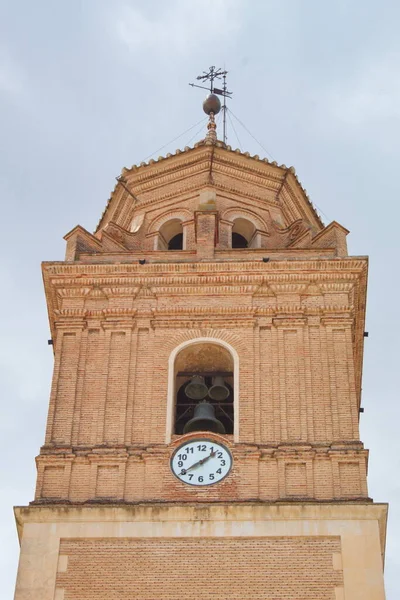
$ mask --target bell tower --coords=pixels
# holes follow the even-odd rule
[[[368,259],[348,256],[345,228],[335,221],[324,226],[292,168],[235,150],[217,139],[214,117],[220,106],[217,95],[211,94],[203,106],[209,117],[207,136],[193,147],[123,170],[93,235],[78,225],[66,235],[66,260],[42,263],[55,363],[45,440],[37,460],[37,488],[31,505],[14,509],[21,549],[15,600],[210,600],[310,600],[384,600],[383,571],[387,505],[374,503],[367,493],[368,453],[358,435]]]

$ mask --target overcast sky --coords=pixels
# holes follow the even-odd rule
[[[28,504],[33,498],[35,481],[34,458],[43,442],[53,361],[40,268],[41,260],[64,260],[64,235],[78,223],[93,232],[122,167],[190,145],[204,136],[202,92],[187,85],[212,64],[229,69],[229,85],[234,94],[229,108],[262,145],[262,148],[232,116],[237,134],[228,122],[228,144],[264,156],[268,153],[280,163],[293,166],[326,223],[335,219],[350,230],[349,249],[352,255],[370,255],[370,265],[363,388],[362,440],[370,451],[369,494],[376,501],[390,502],[386,566],[387,600],[400,599],[400,496],[399,473],[400,436],[399,375],[399,238],[400,40],[400,3],[396,0],[167,0],[68,0],[0,0],[0,194],[3,219],[1,234],[1,329],[0,366],[2,410],[0,421],[1,461],[1,599],[12,598],[18,557],[18,543],[11,506]],[[168,142],[199,123],[173,143]]]

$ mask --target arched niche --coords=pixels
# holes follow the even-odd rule
[[[239,217],[233,221],[232,232],[232,239],[231,248],[247,248],[252,247],[253,240],[256,229],[253,223],[247,219]]]
[[[183,229],[182,222],[179,218],[175,218],[165,222],[159,229],[158,244],[158,250],[183,250]]]
[[[180,208],[173,210],[168,210],[161,214],[158,214],[148,225],[146,234],[146,238],[150,239],[153,250],[168,250],[168,246],[171,245],[171,250],[180,248],[183,250],[191,249],[192,241],[194,238],[194,225],[193,212],[185,208]],[[178,240],[175,236],[179,236]],[[180,242],[182,239],[182,245]]]
[[[226,228],[226,247],[235,249],[240,248],[258,248],[262,247],[264,237],[269,235],[267,224],[263,218],[257,213],[243,207],[228,208],[221,216],[221,226]]]
[[[233,434],[236,441],[238,434],[238,400],[239,362],[237,353],[230,345],[223,341],[212,338],[197,338],[183,343],[172,351],[169,361],[169,369],[166,444],[170,442],[173,435],[182,435],[183,427],[186,422],[192,418],[194,409],[197,401],[193,401],[185,397],[185,388],[195,374],[202,375],[208,388],[213,385],[215,376],[222,376],[229,392],[228,398],[220,404],[207,396],[206,400],[214,405],[216,416],[225,426],[227,435]]]

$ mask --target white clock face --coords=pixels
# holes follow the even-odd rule
[[[178,448],[173,455],[171,461],[171,467],[172,471],[177,478],[183,482],[191,485],[202,486],[212,485],[220,481],[227,476],[232,466],[232,457],[229,451],[225,446],[208,439],[193,439]]]

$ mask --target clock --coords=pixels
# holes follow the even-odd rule
[[[174,475],[181,481],[190,485],[201,486],[206,486],[218,483],[228,475],[231,469],[233,460],[230,452],[226,446],[209,439],[200,438],[202,439],[193,439],[179,446],[175,451],[171,459],[171,469]]]

